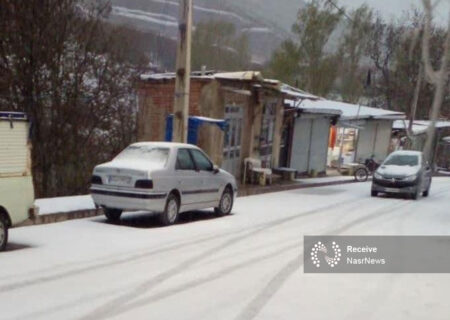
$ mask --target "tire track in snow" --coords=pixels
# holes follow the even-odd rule
[[[259,292],[241,312],[234,320],[253,320],[269,302],[273,296],[277,293],[290,277],[297,271],[298,271],[303,264],[303,253],[282,267],[267,284],[262,291]],[[326,232],[325,234],[337,235],[355,226],[375,219],[386,214],[393,213],[397,213],[392,211],[398,208],[411,206],[414,202],[403,202],[399,203],[396,203],[387,207],[377,210],[353,221],[341,227]]]
[[[283,254],[295,250],[297,252],[301,243],[297,242],[295,244],[291,244],[274,250],[268,254],[261,255],[250,259],[246,261],[229,266],[221,270],[212,273],[199,279],[193,280],[173,288],[168,289],[145,298],[126,304],[125,306],[114,311],[114,316],[120,315],[136,308],[148,305],[172,296],[189,290],[219,279],[238,271],[267,260],[272,259]],[[101,319],[100,317],[95,319]]]
[[[200,279],[192,281],[174,288],[169,289],[146,298],[141,299],[130,303],[119,309],[114,311],[113,315],[116,316],[126,312],[155,302],[169,297],[221,278],[229,274],[263,260],[274,258],[282,253],[300,248],[303,242],[302,240],[293,245],[289,245],[280,249],[278,249],[272,253],[253,258],[245,262],[234,265],[213,273]],[[288,262],[276,276],[269,282],[262,295],[257,300],[265,305],[271,296],[265,291],[276,292],[282,285],[302,264],[303,254]],[[402,202],[401,204],[397,203],[389,208],[389,212],[391,208],[401,207],[404,203]],[[381,210],[379,208],[377,211],[371,214],[371,216],[379,214]],[[359,203],[352,203],[356,206],[359,206]],[[246,315],[241,319],[247,319],[247,315]],[[384,206],[383,211],[388,209]],[[347,227],[351,229],[351,224]]]
[[[313,214],[320,213],[321,211],[333,209],[339,206],[349,205],[348,200],[334,204],[314,209],[298,214],[264,223],[251,228],[245,228],[237,231],[233,231],[219,235],[214,235],[189,242],[185,242],[171,246],[137,254],[130,256],[128,255],[122,258],[106,261],[93,265],[89,265],[55,274],[46,275],[20,281],[3,285],[0,285],[0,292],[6,292],[30,286],[58,280],[72,276],[76,276],[85,273],[95,271],[101,269],[137,261],[154,255],[184,248],[189,246],[223,238],[236,234],[245,233],[244,236],[238,236],[236,242],[261,232],[265,230],[299,218],[306,217]],[[233,239],[226,242],[227,243],[235,243]],[[212,249],[217,250],[217,248]]]
[[[335,209],[339,206],[344,206],[349,204],[348,200],[346,200],[341,202],[319,208],[284,218],[275,220],[265,224],[243,235],[238,236],[224,242],[188,259],[172,268],[153,277],[137,287],[101,306],[85,316],[80,318],[84,320],[93,319],[104,319],[116,314],[121,308],[132,300],[152,289],[161,283],[181,273],[197,263],[222,250],[262,232],[295,220],[302,218],[321,212]],[[349,203],[354,204],[363,200],[355,201]]]
[[[171,293],[167,292],[156,295],[153,297],[156,298],[161,299],[177,293],[177,290],[172,290]],[[361,201],[355,201],[351,199],[348,200],[340,203],[338,203],[334,206],[341,206],[344,204],[348,204],[359,205],[359,202],[362,202]],[[448,188],[444,188],[437,191],[432,193],[435,194],[447,193],[449,191]],[[194,284],[191,285],[195,286],[208,282],[206,279],[200,283],[196,285]],[[180,290],[188,290],[189,288],[190,287],[186,287],[185,289],[180,288]],[[260,225],[260,226],[270,224],[271,222],[267,223],[265,223]],[[319,208],[316,210],[325,210],[325,208]],[[362,201],[363,201],[367,200],[367,198],[362,199]],[[411,204],[415,204],[417,202],[411,202]],[[63,305],[62,308],[58,308],[58,310],[60,309],[64,309]],[[198,241],[204,241],[204,239],[202,239]],[[242,232],[242,230],[238,231],[238,232]],[[214,280],[215,279],[211,279],[210,281]],[[237,232],[232,232],[232,233],[236,233]],[[360,198],[356,198],[354,199],[358,199]],[[70,305],[69,303],[68,308]],[[404,202],[401,203],[404,204]],[[125,308],[127,307],[126,305]]]

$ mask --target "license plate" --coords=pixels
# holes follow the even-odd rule
[[[129,185],[131,181],[131,177],[121,176],[109,176],[109,182],[110,184],[119,185]]]
[[[385,190],[384,188],[385,192],[389,192],[396,193],[400,192],[400,190],[395,188],[385,188]]]

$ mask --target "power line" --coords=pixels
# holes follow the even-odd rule
[[[353,23],[354,22],[352,18],[346,13],[344,9],[338,6],[334,1],[330,0],[325,0],[334,7],[342,14],[351,22]]]

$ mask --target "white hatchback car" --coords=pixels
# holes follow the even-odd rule
[[[105,216],[112,221],[119,219],[123,210],[142,210],[160,213],[161,224],[168,225],[175,223],[180,212],[209,208],[215,208],[216,215],[225,215],[230,213],[237,193],[237,185],[234,176],[214,165],[202,150],[195,146],[186,144],[166,142],[144,142],[130,145],[110,162],[99,165],[94,168],[91,184],[91,195],[96,205],[104,208]]]

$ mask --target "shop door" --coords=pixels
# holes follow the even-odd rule
[[[262,123],[260,139],[260,156],[263,168],[270,168],[272,163],[273,143],[274,132],[276,113],[277,101],[275,98],[264,103],[263,113],[262,118]]]
[[[243,119],[243,112],[241,107],[233,106],[226,106],[225,111],[225,120],[227,121],[227,125],[225,131],[224,140],[223,159],[223,163],[222,168],[232,174],[236,177],[239,177],[240,172],[241,160],[241,135]]]
[[[280,147],[280,153],[279,166],[282,167],[289,167],[290,149],[290,142],[292,138],[292,126],[290,123],[284,125],[283,128]]]

